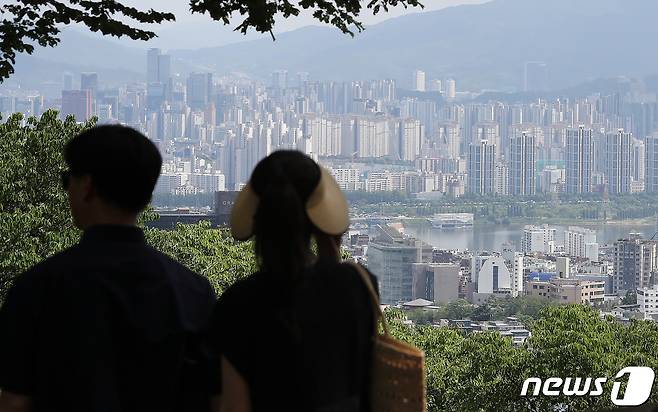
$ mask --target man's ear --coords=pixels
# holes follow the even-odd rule
[[[97,193],[90,175],[85,175],[80,177],[80,187],[82,194],[83,199],[88,202],[94,199],[97,195]]]

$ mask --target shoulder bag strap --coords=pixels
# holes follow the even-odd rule
[[[359,274],[365,285],[371,298],[371,303],[373,308],[375,324],[375,334],[377,334],[377,321],[379,320],[383,328],[384,335],[388,336],[390,335],[388,325],[384,314],[381,309],[379,298],[375,290],[371,280],[370,276],[364,268],[360,264],[352,262],[348,263],[355,268]]]

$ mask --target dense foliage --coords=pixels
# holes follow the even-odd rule
[[[38,120],[34,118],[25,119],[19,114],[14,115],[0,126],[0,300],[15,276],[39,261],[72,244],[76,241],[78,235],[71,221],[66,196],[59,183],[58,172],[64,169],[62,150],[67,140],[94,123],[77,124],[71,116],[62,122],[55,111],[48,111]]]
[[[658,371],[658,325],[647,321],[633,321],[629,327],[612,320],[601,319],[596,310],[587,307],[575,306],[552,306],[544,308],[532,329],[532,336],[524,347],[515,347],[509,338],[505,338],[496,332],[486,332],[463,335],[456,329],[427,326],[410,327],[394,320],[391,325],[394,335],[423,349],[426,355],[429,411],[597,411],[612,407],[610,393],[616,372],[627,366],[646,366]],[[524,380],[531,377],[557,377],[608,378],[602,396],[520,396]],[[654,385],[650,402],[658,401],[658,387]]]
[[[179,225],[172,231],[153,229],[146,229],[147,241],[157,249],[171,256],[195,272],[207,277],[217,292],[219,294],[236,281],[254,272],[256,268],[252,244],[243,242],[239,243],[233,240],[228,230],[224,229],[213,229],[208,221],[193,225]]]

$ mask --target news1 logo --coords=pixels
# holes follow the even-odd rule
[[[652,368],[631,366],[623,368],[615,376],[611,394],[611,401],[618,406],[638,406],[643,404],[649,399],[655,378],[655,374]],[[604,393],[603,385],[607,382],[608,378],[575,378],[569,377],[565,378],[551,377],[542,382],[541,378],[532,377],[525,380],[522,387],[521,396],[528,396],[529,388],[534,384],[531,396],[538,396],[542,394],[546,396],[557,396],[561,395],[568,396],[600,396]],[[625,375],[626,387],[624,393],[620,394]]]

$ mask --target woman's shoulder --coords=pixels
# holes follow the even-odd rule
[[[317,275],[329,282],[343,284],[349,286],[350,288],[366,286],[362,274],[362,272],[366,273],[369,277],[371,283],[377,291],[377,278],[365,267],[357,263],[344,261],[340,262],[328,262],[320,261],[316,264],[315,268]]]
[[[249,305],[249,301],[253,301],[253,299],[258,299],[258,296],[263,293],[265,288],[261,272],[257,272],[237,281],[227,288],[218,298],[218,305],[223,306],[234,306]]]

